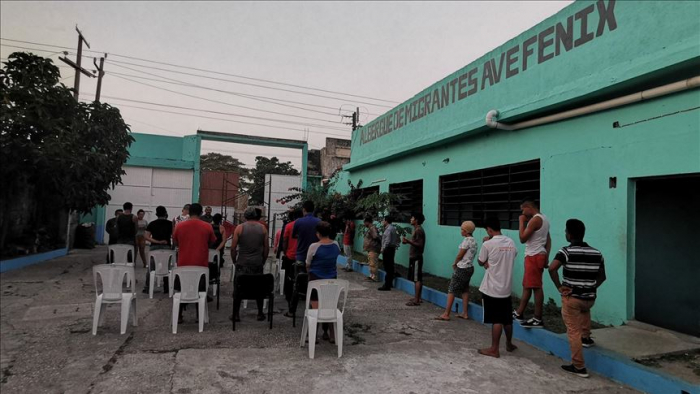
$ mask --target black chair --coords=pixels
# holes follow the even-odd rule
[[[268,299],[268,320],[270,324],[269,328],[272,329],[275,279],[273,274],[254,275],[246,274],[237,274],[234,281],[233,310],[233,324],[232,328],[234,332],[236,326],[235,317],[239,315],[240,304],[242,300],[247,300]]]
[[[293,289],[292,298],[290,302],[290,310],[292,317],[293,327],[296,327],[296,311],[300,298],[304,303],[306,300],[306,295],[308,284],[308,274],[304,272],[299,272],[296,276]]]

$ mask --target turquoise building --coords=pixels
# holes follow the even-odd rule
[[[520,245],[513,281],[514,294],[522,291],[524,245],[519,244],[517,232],[520,201],[528,195],[540,199],[541,211],[549,217],[554,251],[566,244],[564,229],[567,218],[579,218],[587,225],[586,241],[604,253],[608,280],[600,289],[592,318],[602,323],[619,325],[631,318],[694,335],[700,335],[700,297],[696,287],[700,274],[700,259],[693,249],[700,238],[700,49],[700,2],[578,1],[438,82],[353,133],[351,162],[344,167],[343,177],[383,191],[402,192],[408,199],[404,208],[421,208],[426,218],[424,225],[427,236],[424,271],[447,278],[461,238],[459,225],[464,219],[479,222],[489,215],[499,216],[505,233]],[[545,273],[545,297],[559,302],[558,293]],[[398,249],[397,263],[408,265],[408,247]],[[484,274],[478,267],[471,283],[478,286]],[[485,231],[479,228],[475,235],[480,245]]]

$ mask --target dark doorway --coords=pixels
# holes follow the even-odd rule
[[[700,337],[700,173],[691,176],[657,179],[641,179],[636,182],[636,230],[635,311],[636,320]]]

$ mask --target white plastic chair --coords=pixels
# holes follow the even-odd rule
[[[175,265],[175,252],[171,250],[154,250],[149,253],[149,261],[155,266],[155,270],[151,270],[151,265],[149,264],[150,275],[149,282],[150,283],[149,290],[149,298],[152,299],[154,289],[163,278],[168,277],[170,282],[172,278],[171,272]],[[172,287],[168,285],[169,289],[169,297],[172,297]]]
[[[180,286],[181,290],[173,294],[172,327],[173,334],[177,334],[177,327],[180,308],[180,304],[185,303],[194,303],[198,304],[198,310],[199,332],[203,332],[204,322],[209,320],[208,315],[207,302],[206,300],[209,281],[209,272],[208,267],[185,266],[176,268],[172,271],[171,280],[169,284],[172,294],[174,286],[174,282],[179,278]],[[199,292],[199,286],[201,275],[205,275],[205,287],[204,291]]]
[[[114,245],[109,245],[109,249],[110,263],[118,265],[134,266],[135,258],[134,245],[124,244],[116,244]]]
[[[132,290],[124,293],[122,285],[123,285],[125,278],[129,286],[134,279],[134,267],[128,267],[123,265],[105,264],[93,266],[93,274],[95,285],[96,297],[93,320],[93,327],[92,334],[96,335],[98,326],[104,317],[104,313],[103,304],[121,304],[121,328],[120,333],[125,335],[130,309],[132,313],[132,322],[134,327],[138,325],[136,303],[136,295],[134,291],[134,286],[130,286]],[[102,284],[102,293],[100,293],[98,286],[98,275]],[[133,309],[130,307],[133,301]]]
[[[309,356],[312,360],[314,357],[317,328],[318,324],[323,323],[333,323],[334,328],[335,340],[338,350],[338,357],[342,357],[343,335],[343,315],[349,288],[349,281],[336,279],[325,279],[323,280],[309,281],[306,296],[306,308],[302,330],[300,347],[304,346],[308,330],[309,348]],[[318,309],[312,309],[309,307],[312,290],[316,290],[318,297]],[[345,292],[341,308],[338,310],[338,303],[341,292]]]

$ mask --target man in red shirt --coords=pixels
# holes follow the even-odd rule
[[[295,221],[302,215],[298,210],[293,210],[288,213],[288,219],[289,221],[284,228],[284,232],[282,235],[283,240],[282,243],[284,249],[282,259],[282,267],[285,271],[284,286],[284,294],[287,302],[291,302],[294,280],[294,268],[293,266],[296,260],[297,238],[293,238],[292,234]]]
[[[209,267],[209,257],[208,256],[209,244],[217,240],[211,224],[199,219],[203,209],[201,205],[197,203],[192,203],[189,209],[189,219],[182,221],[176,227],[172,236],[173,244],[178,248],[177,267],[190,266],[194,266]],[[206,287],[205,279],[201,278],[199,285],[199,291],[205,291]],[[174,290],[180,291],[180,284],[178,279],[174,284]],[[181,304],[179,321],[182,322],[182,307],[187,304]],[[210,301],[210,297],[207,297],[207,301]]]
[[[198,220],[202,212],[202,206],[196,202],[190,205],[189,213],[190,215],[189,219],[178,224],[172,236],[173,242],[178,248],[178,266],[197,266],[208,267],[208,254],[209,244],[217,240],[211,225],[203,220]]]

